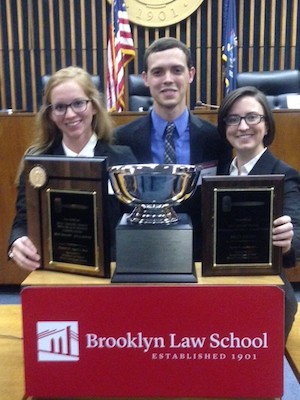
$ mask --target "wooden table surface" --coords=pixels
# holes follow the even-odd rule
[[[22,283],[22,287],[29,286],[41,286],[56,285],[60,286],[69,285],[88,285],[111,285],[110,279],[106,279],[60,272],[44,270],[36,270],[28,275],[28,276]],[[201,277],[201,263],[197,262],[195,265],[197,273],[198,284],[201,285],[271,285],[280,286],[284,284],[280,276],[276,275],[252,276],[227,276],[205,277]],[[113,274],[115,267],[115,263],[112,263],[111,268]]]

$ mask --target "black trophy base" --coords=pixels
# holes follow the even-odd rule
[[[150,225],[134,224],[127,221],[129,214],[125,214],[116,229],[116,269],[111,281],[115,283],[197,283],[197,278],[193,258],[193,232],[191,223],[189,217],[185,214],[178,214],[179,222],[171,225]]]

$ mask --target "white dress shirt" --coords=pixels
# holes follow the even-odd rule
[[[259,159],[266,150],[268,148],[264,148],[264,150],[252,159],[247,163],[240,167],[240,169],[238,169],[237,164],[237,158],[235,157],[231,163],[229,172],[230,176],[247,176],[253,168]]]
[[[73,157],[93,157],[94,155],[94,149],[97,143],[97,139],[98,141],[97,134],[93,133],[88,142],[84,147],[79,153],[76,153],[67,147],[63,141],[62,140],[62,145],[66,156]]]

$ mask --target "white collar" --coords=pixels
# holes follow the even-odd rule
[[[229,172],[230,176],[244,176],[248,175],[267,148],[264,148],[264,150],[256,156],[253,158],[247,163],[240,167],[240,169],[238,169],[237,164],[237,158],[235,157],[231,163]]]
[[[89,140],[82,150],[78,153],[75,152],[68,148],[62,140],[62,145],[66,156],[73,157],[93,157],[94,155],[94,149],[96,145],[98,138],[96,134],[94,133],[93,133]]]

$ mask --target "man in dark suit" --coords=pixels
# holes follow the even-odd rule
[[[145,51],[143,78],[150,91],[153,98],[153,107],[150,113],[126,125],[117,128],[114,135],[116,143],[129,146],[139,163],[156,163],[160,164],[167,163],[165,157],[165,134],[168,123],[175,123],[172,140],[175,150],[175,158],[172,163],[183,164],[202,164],[207,174],[217,174],[217,167],[228,163],[231,158],[231,149],[220,138],[215,126],[208,122],[195,117],[186,107],[186,96],[189,85],[194,81],[195,69],[192,64],[191,54],[186,45],[174,38],[159,38]],[[175,211],[188,213],[192,221],[194,233],[194,260],[201,260],[201,217],[200,190],[199,187],[193,197],[183,203]]]

